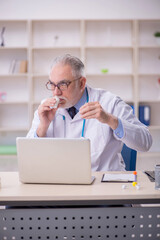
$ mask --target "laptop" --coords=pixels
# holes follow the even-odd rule
[[[30,183],[53,184],[91,184],[95,178],[91,176],[91,162],[90,143],[90,139],[80,138],[76,139],[54,138],[30,138],[18,137],[16,140],[17,148],[18,166],[19,174],[19,178],[22,183]]]

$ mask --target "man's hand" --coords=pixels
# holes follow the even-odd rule
[[[39,104],[38,111],[40,122],[40,123],[37,129],[37,135],[40,137],[44,137],[46,134],[48,128],[51,122],[54,118],[56,112],[58,108],[52,108],[56,102],[56,99],[54,98],[48,98],[50,99],[46,99],[40,106]]]
[[[80,113],[82,118],[87,119],[96,119],[102,123],[105,123],[109,125],[113,130],[117,128],[118,124],[118,120],[117,117],[114,116],[104,111],[104,110],[100,104],[99,102],[89,102],[85,104],[80,108]]]

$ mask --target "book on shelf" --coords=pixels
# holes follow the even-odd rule
[[[150,125],[150,121],[151,111],[150,106],[146,105],[143,105],[139,106],[139,120],[144,124],[148,126]]]
[[[9,70],[9,74],[22,73],[26,73],[27,71],[27,60],[19,60],[13,59],[11,62]]]

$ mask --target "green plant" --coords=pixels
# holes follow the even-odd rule
[[[109,70],[107,68],[103,68],[102,70],[101,68],[101,72],[104,74],[108,73]]]
[[[156,37],[160,37],[160,32],[155,32],[154,35]]]

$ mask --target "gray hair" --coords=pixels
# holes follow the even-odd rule
[[[85,69],[84,65],[80,59],[76,57],[69,54],[64,54],[66,55],[59,56],[55,58],[52,64],[51,69],[52,70],[56,64],[69,65],[71,66],[73,76],[76,78],[80,77],[82,77],[80,76],[85,77]]]

